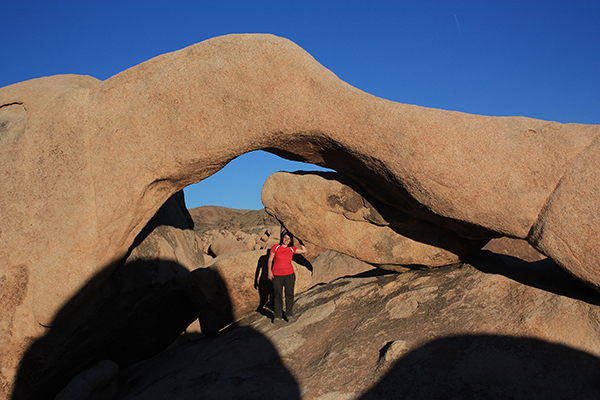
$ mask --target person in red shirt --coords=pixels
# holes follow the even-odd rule
[[[282,319],[283,315],[283,292],[285,287],[286,310],[285,315],[288,322],[294,318],[293,310],[294,300],[295,275],[292,260],[294,254],[303,254],[307,252],[304,244],[299,247],[293,246],[293,238],[291,234],[287,232],[282,235],[280,244],[273,246],[269,253],[268,266],[268,278],[272,281],[274,290],[274,316],[273,321],[274,323]]]

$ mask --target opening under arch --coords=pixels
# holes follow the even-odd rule
[[[280,171],[294,171],[298,170],[315,171],[332,171],[312,164],[287,160],[273,154],[264,151],[258,150],[240,156],[233,160],[218,172],[198,183],[188,186],[184,189],[186,204],[189,209],[209,205],[238,209],[258,210],[264,208],[261,202],[261,191],[264,183],[271,174]]]

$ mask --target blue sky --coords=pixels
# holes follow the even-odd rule
[[[217,36],[232,33],[270,33],[292,39],[343,80],[360,89],[377,96],[398,102],[485,115],[524,116],[554,121],[600,124],[600,1],[530,1],[524,0],[416,1],[221,1],[58,1],[0,0],[0,87],[37,77],[69,73],[90,75],[103,80],[153,57]],[[254,152],[234,160],[220,172],[200,183],[186,188],[187,206],[214,205],[246,209],[259,209],[261,186],[271,173],[281,170],[311,169],[311,165],[289,162],[263,152]]]

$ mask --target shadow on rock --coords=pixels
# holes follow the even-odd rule
[[[272,283],[268,278],[268,261],[270,249],[267,249],[265,255],[261,256],[258,261],[255,273],[254,284],[254,288],[258,290],[259,296],[259,303],[256,310],[267,317],[272,318],[273,316],[272,310],[274,306],[273,301],[274,292]]]
[[[314,273],[314,269],[312,264],[304,255],[300,254],[294,254],[293,257],[293,261],[307,269],[309,271],[310,271],[312,275]]]
[[[486,250],[482,250],[474,255],[468,262],[474,267],[480,271],[485,273],[502,275],[512,280],[528,286],[536,288],[559,295],[586,302],[591,305],[600,306],[600,293],[580,281],[561,268],[552,260],[548,258],[540,261],[528,262],[513,256],[496,254]]]
[[[600,358],[565,346],[529,338],[479,335],[450,337],[432,341],[414,350],[398,359],[394,357],[395,347],[402,347],[390,342],[382,351],[380,360],[383,365],[387,359],[395,360],[386,375],[360,400],[403,399],[571,399],[600,399]]]
[[[149,358],[159,353],[172,343],[198,315],[186,291],[185,275],[189,272],[178,263],[162,260],[139,260],[114,268],[106,268],[115,271],[101,283],[93,282],[85,286],[59,313],[46,335],[32,343],[20,363],[12,400],[52,399],[78,374],[104,360],[111,360],[121,368]]]
[[[161,354],[146,363],[136,365],[122,372],[120,379],[120,393],[115,400],[149,400],[171,398],[181,400],[204,399],[272,399],[297,400],[301,398],[299,385],[283,363],[277,350],[268,338],[251,327],[246,326],[230,328],[218,335],[194,342]]]

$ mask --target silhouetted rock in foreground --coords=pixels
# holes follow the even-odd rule
[[[433,270],[415,270],[401,274],[374,272],[339,279],[331,283],[314,287],[297,298],[298,318],[290,323],[273,324],[261,314],[251,315],[218,336],[189,343],[122,372],[119,400],[176,398],[182,400],[203,398],[361,399],[491,398],[554,399],[563,398],[596,399],[600,397],[600,326],[600,295],[571,277],[549,261],[512,267],[503,263],[501,257],[482,251],[470,264],[458,264]]]

